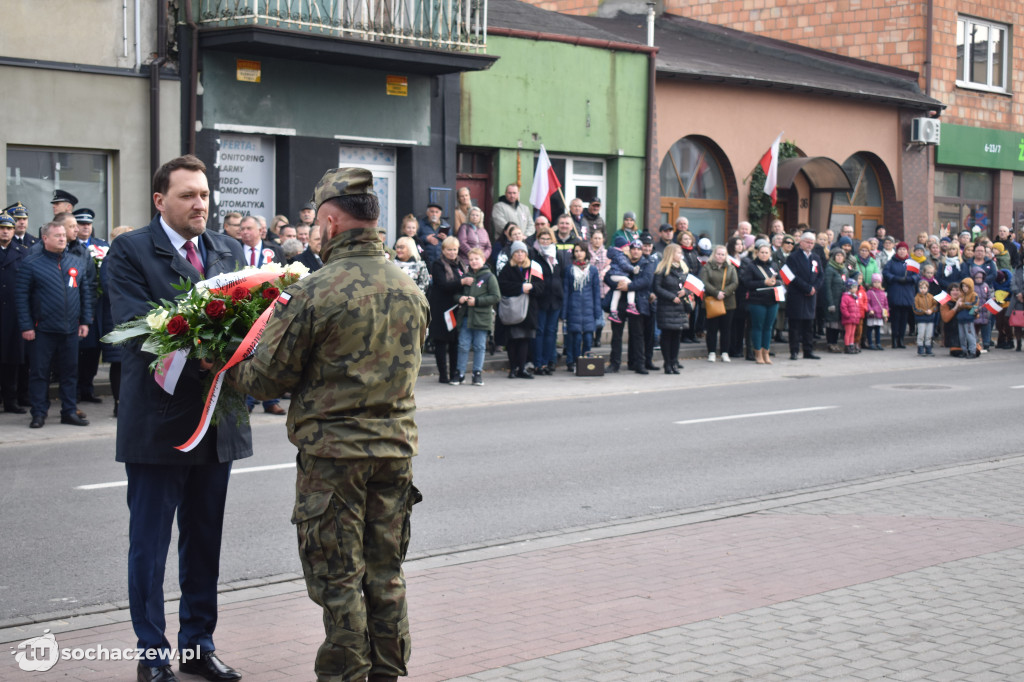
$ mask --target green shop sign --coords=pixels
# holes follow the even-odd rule
[[[939,164],[1024,171],[1024,132],[998,130],[942,123],[941,129],[941,141],[937,149],[936,160]]]

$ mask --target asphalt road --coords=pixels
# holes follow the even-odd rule
[[[681,377],[621,375],[583,381],[565,375],[526,382],[488,374],[485,388],[441,386],[426,377],[419,388],[421,452],[415,463],[415,478],[426,499],[415,511],[411,555],[437,554],[521,537],[829,485],[912,470],[1000,457],[1023,450],[1014,430],[995,427],[1024,402],[1024,357],[1014,353],[991,354],[973,362],[949,358],[915,359],[912,352],[830,357],[819,363],[778,361],[772,369],[734,362],[734,367],[691,361]],[[0,622],[124,601],[126,580],[127,522],[123,468],[113,461],[113,422],[90,430],[47,425],[47,440],[10,442],[23,436],[24,424],[0,420],[0,505],[5,526],[0,551]],[[259,415],[254,424],[255,457],[237,463],[229,491],[222,561],[222,583],[299,573],[291,515],[294,451],[286,439],[282,419]],[[175,592],[176,575],[173,548],[167,574],[167,592]]]

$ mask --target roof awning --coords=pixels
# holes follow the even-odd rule
[[[832,191],[851,190],[852,188],[848,178],[840,165],[828,157],[799,157],[780,160],[777,177],[777,186],[785,189],[791,187],[794,179],[799,172],[803,171],[813,191]]]

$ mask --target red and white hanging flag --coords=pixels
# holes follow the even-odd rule
[[[530,197],[530,202],[534,208],[547,217],[549,221],[553,221],[551,205],[551,198],[560,187],[560,183],[550,162],[545,147],[541,144]]]
[[[444,319],[446,327],[449,332],[455,329],[457,322],[455,312],[458,306],[457,305],[447,309],[444,313]]]
[[[786,290],[784,286],[774,287],[775,300],[779,302],[784,302],[786,299]]]
[[[788,285],[795,279],[795,275],[788,265],[788,263],[781,268],[780,273],[784,283]]]
[[[777,199],[777,179],[779,159],[779,146],[783,133],[780,133],[772,144],[770,148],[763,156],[760,161],[760,165],[766,176],[763,192],[771,196],[772,206],[775,206]]]
[[[531,265],[530,274],[531,277],[536,277],[542,280],[544,279],[543,274],[543,270],[540,264],[535,261],[531,261]]]
[[[920,265],[917,261],[908,258],[906,261],[906,270],[909,275],[909,273],[920,274]]]
[[[688,274],[683,284],[684,288],[690,291],[700,297],[704,297],[704,289],[705,289],[703,281],[699,278],[691,274]]]
[[[1002,307],[999,303],[995,298],[990,298],[982,307],[992,314],[997,314],[1002,311]]]
[[[946,303],[951,300],[951,296],[947,292],[943,291],[938,294],[934,296],[934,300],[940,305],[944,305]]]

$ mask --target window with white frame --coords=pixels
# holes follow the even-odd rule
[[[1000,92],[1007,92],[1009,60],[1009,26],[974,18],[960,16],[957,21],[957,86]]]
[[[594,198],[601,198],[606,202],[606,163],[603,159],[588,157],[571,157],[550,155],[549,159],[561,184],[566,203],[563,203],[562,198],[557,192],[552,196],[551,203],[553,216],[568,212],[567,203],[577,196],[587,204]]]

